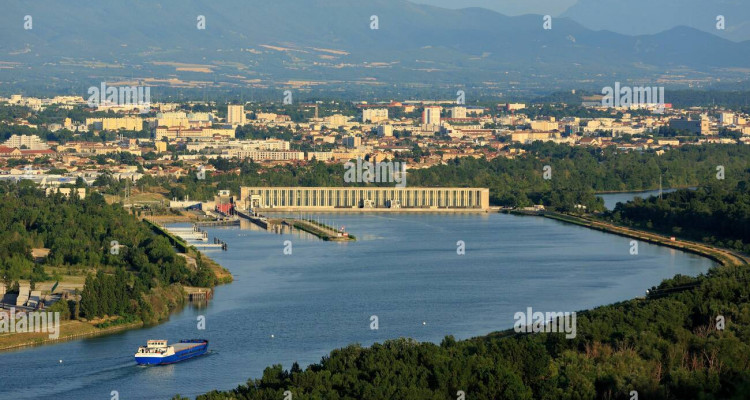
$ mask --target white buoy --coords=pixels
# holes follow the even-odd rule
[[[272,333],[271,338],[274,338],[274,335]]]
[[[427,322],[423,321],[423,325],[426,325],[426,323]]]
[[[62,363],[64,361],[60,360],[59,359],[59,363]]]

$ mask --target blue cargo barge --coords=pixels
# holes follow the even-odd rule
[[[170,364],[185,360],[205,354],[208,346],[208,341],[204,339],[192,339],[188,340],[182,340],[178,343],[169,345],[166,340],[149,340],[146,346],[140,346],[135,356],[136,362],[140,365],[161,365]]]

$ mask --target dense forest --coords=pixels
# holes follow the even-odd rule
[[[577,337],[567,340],[563,333],[515,334],[512,330],[460,341],[447,336],[440,344],[420,343],[407,339],[392,340],[367,347],[355,344],[335,351],[304,370],[295,363],[288,371],[277,365],[266,368],[262,376],[228,392],[213,392],[200,396],[197,400],[240,399],[285,399],[284,391],[291,391],[294,400],[318,399],[377,400],[385,399],[434,400],[461,399],[460,390],[467,399],[487,400],[494,399],[578,400],[611,399],[746,399],[750,388],[750,268],[746,266],[713,269],[707,275],[694,278],[679,276],[665,281],[647,297],[601,307],[577,314]]]
[[[576,204],[582,204],[592,211],[603,210],[603,204],[594,193],[606,191],[638,191],[658,188],[661,176],[663,187],[679,187],[702,186],[716,180],[716,167],[723,166],[725,170],[725,182],[738,182],[747,166],[745,162],[750,156],[750,150],[747,146],[721,145],[687,146],[667,151],[660,156],[654,152],[621,152],[612,147],[601,149],[538,142],[521,147],[526,153],[513,159],[499,157],[492,160],[464,158],[429,168],[408,170],[407,186],[431,186],[490,187],[490,201],[493,205],[508,206],[525,206],[540,204],[562,211],[573,211]],[[328,165],[320,162],[305,166],[290,165],[266,168],[250,161],[226,160],[211,160],[219,173],[200,181],[192,174],[182,178],[176,183],[163,182],[163,187],[174,197],[182,198],[186,195],[193,199],[210,199],[217,189],[231,189],[236,194],[241,186],[349,186],[344,180],[344,167],[339,164]],[[544,167],[550,165],[551,179],[544,179]],[[240,170],[240,175],[233,174],[233,170]]]
[[[744,252],[750,252],[750,169],[745,174],[747,179],[732,185],[713,184],[693,190],[682,190],[665,194],[661,197],[652,197],[645,199],[637,198],[633,201],[624,204],[620,202],[612,212],[606,213],[603,217],[615,223],[696,240]]]
[[[0,196],[4,204],[0,211],[0,272],[8,288],[18,287],[18,280],[27,279],[33,283],[51,279],[59,280],[61,274],[87,275],[80,305],[80,316],[90,319],[107,315],[136,315],[150,321],[154,316],[147,298],[173,284],[211,286],[215,285],[215,277],[209,269],[200,265],[194,270],[188,267],[184,258],[178,256],[167,239],[151,231],[149,227],[118,205],[109,205],[99,193],[90,193],[84,200],[74,197],[70,199],[58,194],[47,196],[30,182],[16,184],[0,183]],[[42,262],[34,262],[31,252],[32,248],[48,248],[50,253]]]

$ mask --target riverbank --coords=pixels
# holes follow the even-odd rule
[[[713,273],[692,278],[684,276],[665,280],[659,285],[660,289],[689,287],[657,298],[633,299],[573,313],[573,336],[566,337],[561,329],[568,317],[560,315],[553,329],[509,329],[463,340],[448,336],[438,345],[401,337],[367,347],[357,344],[337,349],[322,357],[320,362],[301,370],[296,366],[285,371],[279,362],[235,389],[213,391],[197,396],[196,400],[235,398],[257,400],[273,398],[285,390],[300,397],[341,398],[361,398],[361,393],[378,393],[380,398],[399,398],[399,393],[419,393],[421,398],[450,398],[458,390],[478,399],[503,398],[635,398],[638,394],[643,398],[745,398],[750,382],[750,369],[747,355],[750,348],[741,338],[750,326],[743,312],[750,294],[748,265],[732,269],[723,268]],[[490,385],[486,384],[488,376],[498,376],[501,383]],[[726,329],[713,321],[727,321]],[[458,375],[452,371],[467,371]]]
[[[0,352],[17,348],[48,344],[63,341],[109,334],[126,330],[140,328],[146,325],[158,324],[167,321],[174,312],[183,308],[188,302],[188,295],[181,284],[173,284],[167,287],[152,288],[142,299],[151,306],[148,312],[135,316],[126,317],[114,315],[92,320],[80,319],[61,320],[57,337],[50,337],[50,326],[43,332],[4,333],[0,335]],[[48,311],[53,310],[56,305],[61,303],[55,303]],[[42,309],[39,313],[45,313]]]
[[[661,189],[658,187],[652,189],[636,190],[631,190],[627,189],[623,190],[601,191],[594,192],[595,195],[620,194],[628,194],[626,193],[640,194],[659,191]],[[668,188],[662,188],[663,191],[674,191],[684,189],[694,189],[698,187],[693,185],[689,185],[687,186],[672,186]]]
[[[92,322],[76,320],[66,320],[60,322],[60,331],[57,338],[49,338],[50,334],[46,332],[14,333],[0,334],[0,352],[26,347],[42,345],[88,337],[92,337],[110,334],[127,330],[141,328],[146,324],[142,321],[118,324],[101,328],[96,326],[99,322]],[[166,322],[171,314],[182,307],[189,299],[190,294],[178,284],[179,288],[171,286],[162,292],[149,294],[148,302],[153,306],[161,305],[155,309],[155,320],[148,324]],[[201,265],[206,266],[210,269],[216,278],[217,284],[224,284],[233,282],[233,277],[229,271],[210,258],[194,248],[183,243],[184,255],[194,260],[200,259]],[[144,219],[155,231],[166,236],[172,241],[180,241],[180,239],[163,230],[159,225],[151,221]],[[178,295],[182,297],[182,301],[176,299]]]
[[[153,231],[164,236],[180,251],[187,256],[194,259],[200,258],[201,264],[210,268],[217,280],[217,284],[225,284],[233,282],[233,277],[229,271],[201,252],[194,247],[190,245],[180,238],[174,235],[162,227],[162,225],[151,217],[147,217],[142,220],[151,227]]]
[[[214,391],[197,397],[198,400],[228,397],[262,399],[286,389],[300,396],[355,397],[364,392],[381,392],[384,398],[393,398],[408,391],[438,398],[454,392],[456,387],[482,388],[482,373],[463,374],[459,383],[451,373],[434,375],[434,371],[473,370],[481,357],[487,365],[497,366],[507,376],[520,377],[497,389],[473,389],[471,393],[478,398],[499,398],[511,384],[516,386],[515,393],[526,392],[529,398],[554,397],[571,390],[569,382],[587,382],[587,387],[577,386],[572,389],[591,398],[596,393],[626,396],[636,390],[643,396],[658,398],[668,391],[676,398],[689,398],[688,391],[697,389],[723,393],[724,386],[741,394],[743,389],[733,385],[704,385],[703,373],[709,373],[727,383],[748,377],[747,348],[736,336],[748,327],[742,306],[747,303],[749,271],[746,256],[723,249],[611,224],[588,217],[548,212],[534,215],[677,249],[711,259],[725,266],[693,276],[680,274],[676,267],[697,258],[676,254],[652,265],[656,269],[667,266],[664,261],[673,261],[670,271],[675,277],[665,279],[647,291],[647,295],[585,308],[575,313],[573,337],[566,340],[555,330],[535,333],[507,329],[461,341],[447,335],[440,345],[403,338],[374,343],[370,346],[352,345],[334,350],[300,372],[297,367],[284,371],[280,362],[269,363],[262,376],[258,374],[236,389]],[[635,258],[619,253],[620,264],[641,264]],[[398,382],[388,387],[369,379],[375,373],[384,382]],[[673,353],[692,360],[692,365],[675,361]],[[523,384],[545,378],[555,390],[546,385]],[[719,316],[728,323],[726,330],[713,324]],[[579,229],[572,237],[600,235]],[[604,235],[616,246],[624,241],[610,235]],[[569,229],[566,224],[553,224],[550,230]],[[646,246],[640,254],[649,254],[657,246]],[[299,383],[302,375],[317,384]],[[435,378],[425,384],[424,376],[432,372]],[[349,378],[352,384],[344,386],[334,384]],[[615,280],[625,278],[608,270],[604,274],[613,275]],[[688,390],[684,388],[685,380],[695,380]],[[568,251],[581,252],[582,247],[572,246]],[[533,225],[548,225],[549,221],[535,221]],[[585,291],[594,290],[599,284],[587,286]],[[724,363],[734,369],[725,373]],[[395,374],[393,364],[400,365]],[[570,291],[557,300],[570,296]]]
[[[127,324],[116,325],[104,328],[98,328],[91,323],[75,320],[68,320],[66,321],[61,321],[59,336],[53,339],[49,337],[49,333],[45,332],[2,334],[0,336],[0,352],[21,348],[54,343],[58,342],[98,336],[109,334],[131,329],[141,328],[144,324],[140,321]]]
[[[159,224],[172,223],[176,223],[197,222],[202,221],[197,215],[181,211],[179,215],[154,215],[144,216],[143,219],[152,221]]]
[[[671,236],[667,236],[657,233],[644,231],[600,221],[590,217],[582,216],[576,216],[548,211],[537,214],[544,217],[593,229],[609,233],[640,240],[659,245],[664,246],[699,255],[710,259],[724,266],[735,265],[745,265],[750,263],[750,260],[745,256],[733,251],[716,247],[701,243],[684,240]],[[519,215],[525,214],[515,213]]]
[[[217,284],[228,284],[233,282],[234,278],[230,271],[225,268],[206,255],[199,251],[196,251],[197,255],[201,258],[203,265],[208,266],[216,277],[217,281]]]

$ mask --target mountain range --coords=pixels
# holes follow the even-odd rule
[[[750,9],[746,0],[412,0],[416,2],[454,9],[470,7],[481,7],[507,15],[539,14],[566,17],[594,30],[607,30],[628,35],[654,34],[680,26],[689,26],[725,38],[736,41],[750,40]],[[724,29],[717,29],[716,18],[721,15],[725,17]]]
[[[747,0],[579,0],[560,15],[578,22],[587,27],[596,30],[608,30],[628,35],[655,34],[679,26],[688,26],[724,38],[736,41],[750,40],[750,5]],[[718,16],[723,16],[723,29],[717,29]]]
[[[701,86],[745,82],[750,64],[750,41],[734,42],[693,28],[679,27],[655,34],[632,36],[587,28],[570,18],[552,18],[551,29],[545,29],[542,15],[505,16],[482,8],[447,9],[400,0],[218,0],[210,3],[202,0],[101,0],[94,3],[86,0],[6,0],[0,20],[0,91],[73,88],[77,91],[101,81],[144,81],[154,85],[193,87],[409,87],[481,87],[493,91],[536,90],[613,84],[615,80],[652,85]],[[203,16],[206,29],[198,29]]]

